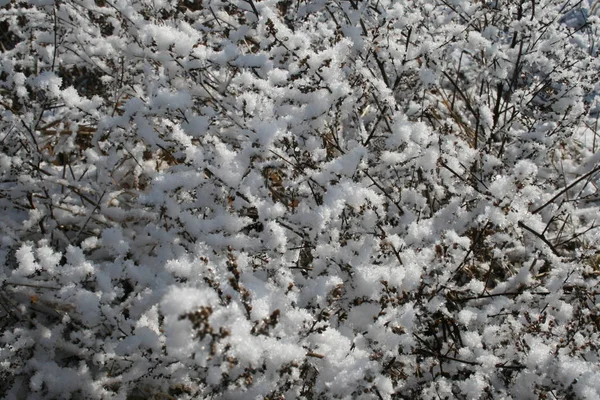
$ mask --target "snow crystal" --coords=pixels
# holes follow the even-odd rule
[[[375,382],[374,382],[377,387],[379,391],[380,395],[382,395],[384,399],[387,398],[391,398],[390,396],[395,393],[394,392],[394,386],[392,380],[388,377],[384,376],[380,376],[375,379]]]
[[[192,101],[190,93],[186,91],[176,91],[176,92],[166,89],[160,89],[154,98],[153,97],[150,103],[150,107],[165,108],[175,110],[179,109],[184,110],[192,106]]]
[[[263,351],[266,356],[267,361],[267,365],[270,365],[277,369],[283,365],[295,361],[303,360],[306,356],[306,350],[301,346],[279,340],[275,338],[266,338],[262,344]]]
[[[467,308],[465,308],[459,312],[458,317],[459,320],[463,325],[468,327],[471,322],[477,318],[477,315],[475,311]]]
[[[413,330],[414,323],[415,317],[416,319],[416,314],[413,303],[404,304],[399,312],[399,316],[398,323],[404,327],[409,332]]]
[[[498,199],[501,199],[508,196],[514,195],[516,189],[512,180],[510,177],[498,175],[489,187],[489,191]]]
[[[481,337],[478,332],[474,331],[467,331],[462,334],[462,338],[464,345],[472,349],[475,348],[481,348],[482,346]]]
[[[3,153],[1,154],[0,155],[0,173],[5,173],[9,171],[11,167],[11,157],[7,156],[7,155]]]
[[[177,259],[173,259],[168,261],[165,266],[165,269],[170,272],[179,277],[188,278],[190,277],[194,270],[194,264],[188,260],[184,258],[179,258]]]
[[[544,366],[550,359],[552,354],[551,348],[543,342],[543,340],[537,337],[529,336],[525,339],[530,349],[525,363],[527,367],[531,370],[535,370],[536,368]]]
[[[574,308],[572,304],[567,303],[563,301],[560,301],[560,305],[558,309],[554,314],[557,320],[561,322],[566,322],[572,319],[573,318]]]
[[[101,322],[100,301],[98,294],[87,291],[81,290],[75,295],[74,304],[81,315],[83,322],[89,326],[97,325]]]
[[[19,266],[17,270],[17,273],[24,276],[30,275],[36,272],[40,267],[36,261],[33,252],[33,246],[24,244],[16,251],[16,258]]]
[[[116,255],[124,255],[129,249],[129,245],[128,241],[124,238],[123,234],[120,228],[113,227],[105,229],[102,234],[102,244],[110,250]]]
[[[209,119],[204,116],[192,116],[187,118],[187,121],[182,124],[185,133],[193,137],[199,137],[203,136],[206,132],[209,126]]]
[[[71,86],[61,91],[62,98],[66,106],[71,107],[73,107],[82,103],[82,100],[77,91],[74,87]]]
[[[481,372],[477,372],[466,380],[461,382],[458,382],[458,386],[462,389],[465,394],[467,399],[472,400],[478,400],[482,395],[484,390],[488,385],[486,381]]]
[[[43,270],[50,272],[54,272],[55,268],[59,263],[63,255],[58,252],[54,252],[54,250],[45,243],[42,242],[36,250],[36,254],[39,261],[39,264]]]
[[[276,68],[270,71],[269,70],[268,76],[269,82],[274,85],[279,85],[286,84],[289,74],[289,72],[283,69]]]
[[[372,303],[365,303],[358,306],[353,307],[350,311],[348,318],[348,322],[353,325],[357,329],[361,329],[363,327],[371,325],[381,309],[380,304]]]
[[[168,315],[181,315],[192,311],[202,306],[207,307],[212,306],[218,303],[218,297],[212,290],[204,289],[199,289],[191,287],[178,287],[172,286],[162,299],[161,304],[161,310]]]
[[[481,121],[481,122],[485,128],[490,129],[493,125],[493,114],[491,109],[485,104],[481,104],[479,107],[479,113]]]
[[[66,258],[68,265],[67,267],[63,267],[63,275],[66,280],[77,280],[81,279],[94,272],[94,267],[86,258],[81,248],[73,246],[67,246]]]
[[[422,68],[419,72],[419,76],[421,80],[421,81],[425,87],[428,87],[437,83],[437,76],[434,70],[432,70],[428,68]]]
[[[41,391],[44,387],[47,391],[47,397],[58,398],[66,393],[71,393],[81,388],[85,381],[88,373],[85,363],[78,368],[73,369],[61,367],[54,362],[35,362],[32,366],[36,367],[37,371],[32,377],[30,381],[30,389],[35,392]]]
[[[537,175],[538,169],[536,165],[532,162],[528,160],[521,160],[514,166],[514,171],[515,175],[519,181],[530,181]]]
[[[208,369],[207,377],[206,380],[208,384],[213,385],[217,385],[221,382],[222,376],[223,373],[219,367],[213,366]]]
[[[154,40],[159,50],[168,50],[170,46],[173,46],[174,51],[181,56],[189,55],[198,38],[198,34],[196,33],[190,35],[190,32],[183,32],[180,30],[169,26],[148,24],[143,27],[143,33],[147,40]]]
[[[39,88],[47,90],[52,95],[58,97],[61,93],[60,87],[62,83],[62,79],[51,72],[48,71],[40,73],[35,79],[35,82]]]
[[[194,352],[192,351],[196,346],[192,325],[192,323],[187,319],[176,320],[178,319],[169,318],[164,325],[165,344],[169,355],[180,358],[187,357]]]

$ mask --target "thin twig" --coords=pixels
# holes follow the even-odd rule
[[[18,286],[22,286],[36,288],[54,290],[60,290],[60,287],[49,286],[36,284],[21,283],[15,282],[4,282],[3,285]]]
[[[253,11],[257,18],[258,20],[260,17],[259,13],[258,11],[253,1],[254,0],[246,0],[247,3],[249,3]]]
[[[536,236],[538,238],[544,242],[552,251],[555,255],[560,256],[558,257],[562,256],[552,244],[542,235],[525,224],[521,221],[519,221],[517,225],[525,229]]]
[[[574,181],[545,203],[541,206],[532,211],[532,215],[537,213],[555,201],[559,197],[565,193],[573,187],[582,181],[600,170],[600,166],[598,166]]]

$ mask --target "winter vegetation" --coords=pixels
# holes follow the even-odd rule
[[[571,0],[0,0],[0,398],[14,399],[600,399],[600,77],[598,3]]]

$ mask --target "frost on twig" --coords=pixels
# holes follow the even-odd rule
[[[178,399],[363,399],[598,398],[598,299],[599,260],[598,2],[566,0],[498,1],[453,0],[249,1],[161,1],[0,1],[0,393],[3,398]]]

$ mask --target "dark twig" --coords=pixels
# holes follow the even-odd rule
[[[562,256],[561,255],[554,246],[541,234],[531,228],[525,224],[521,221],[519,221],[517,225],[521,227],[533,234],[538,238],[544,242],[552,251],[555,255],[560,256]]]
[[[562,190],[541,206],[532,211],[532,215],[537,213],[555,201],[559,197],[565,193],[573,187],[582,181],[600,170],[600,166],[598,166],[574,181]]]
[[[254,0],[246,0],[247,3],[249,3],[253,11],[257,18],[258,20],[260,17],[259,13],[258,11],[253,1]]]

